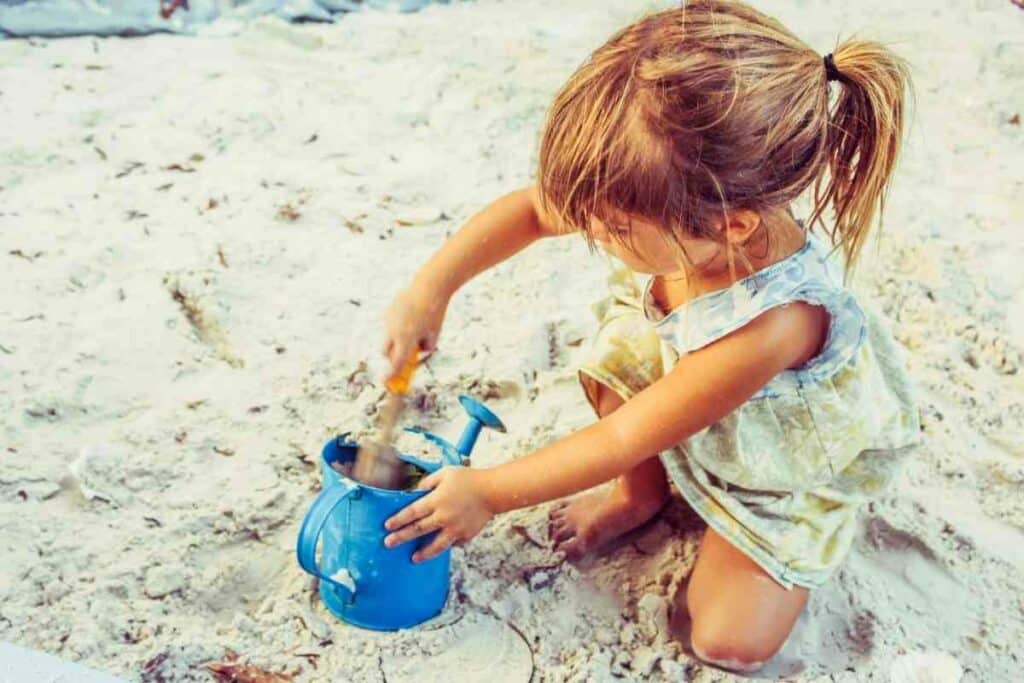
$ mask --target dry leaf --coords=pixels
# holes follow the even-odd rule
[[[251,665],[238,664],[238,654],[228,652],[225,661],[209,663],[205,665],[208,670],[212,672],[218,683],[287,683],[293,680],[294,676],[267,671]]]
[[[303,214],[290,204],[283,204],[278,210],[275,217],[279,220],[289,222],[296,222]]]

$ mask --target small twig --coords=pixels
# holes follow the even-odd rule
[[[29,254],[25,252],[20,249],[15,249],[8,252],[9,255],[24,259],[30,262],[33,262],[45,253],[41,251],[38,251],[33,254]]]
[[[529,533],[528,529],[523,525],[517,524],[513,524],[510,529],[529,543],[539,548],[545,548],[546,546],[532,537]]]
[[[164,0],[160,0],[160,16],[165,19],[169,19],[179,7],[189,10],[189,5],[187,0],[170,0],[166,2]]]
[[[314,670],[318,669],[317,659],[321,656],[316,653],[297,653],[293,656],[301,657],[305,658]]]
[[[164,167],[163,166],[163,170],[168,171],[175,171],[185,173],[193,173],[197,171],[190,166],[188,166],[178,163],[174,163]]]
[[[115,178],[122,178],[132,173],[136,170],[143,167],[145,165],[141,162],[137,162],[133,161],[128,163],[122,171],[115,175]]]
[[[506,625],[516,633],[522,640],[530,654],[531,661],[530,680],[531,682],[536,669],[535,654],[532,646],[529,640],[521,630],[511,621],[505,621]]]

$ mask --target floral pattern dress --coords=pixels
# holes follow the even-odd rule
[[[611,277],[611,296],[594,307],[602,323],[579,373],[606,385],[626,400],[661,377],[681,356],[715,342],[771,308],[801,301],[823,307],[830,316],[828,336],[819,354],[803,366],[780,373],[732,413],[660,455],[667,472],[684,500],[714,529],[784,586],[818,587],[830,577],[848,553],[856,533],[858,509],[885,489],[904,457],[919,442],[919,417],[901,351],[877,315],[859,303],[843,283],[842,270],[828,246],[809,233],[806,244],[791,256],[728,287],[696,298],[679,308],[664,314],[652,300],[649,283],[640,290],[629,270],[619,270]]]

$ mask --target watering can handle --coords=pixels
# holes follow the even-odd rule
[[[342,480],[339,484],[329,486],[323,489],[314,501],[304,517],[300,528],[296,550],[298,563],[302,569],[328,583],[343,593],[345,601],[351,601],[353,597],[353,589],[323,574],[316,561],[316,550],[324,525],[332,512],[347,496],[355,492],[358,487]]]

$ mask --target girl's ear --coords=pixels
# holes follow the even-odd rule
[[[747,242],[761,224],[761,216],[757,211],[746,209],[736,209],[726,213],[724,218],[719,227],[728,243],[732,245],[741,245]]]

